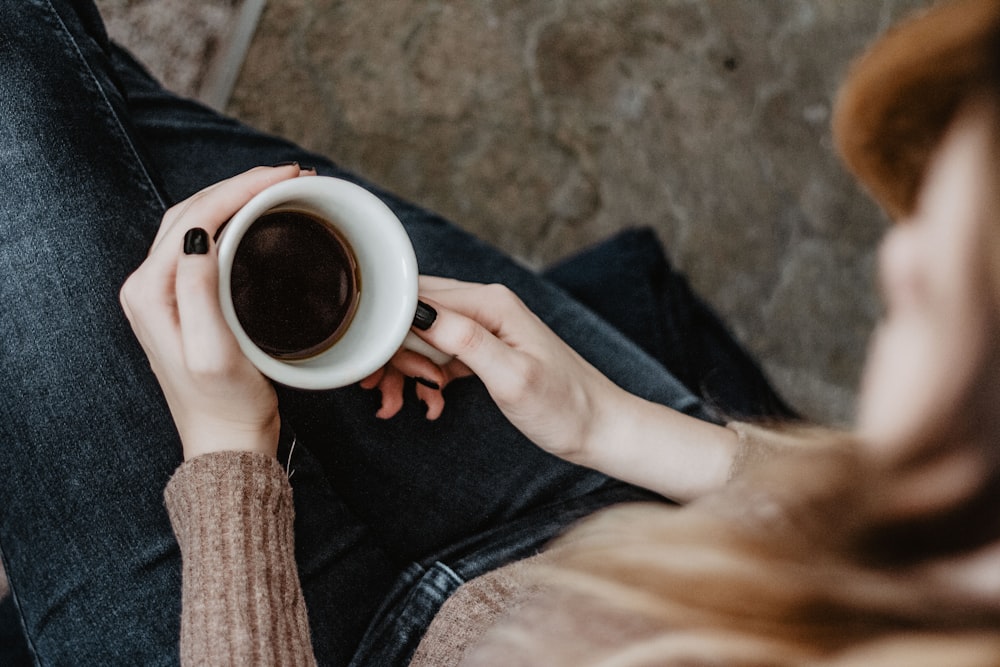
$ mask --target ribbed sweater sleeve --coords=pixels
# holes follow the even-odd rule
[[[314,665],[306,610],[294,557],[292,492],[285,473],[274,457],[240,452],[222,452],[197,457],[180,465],[164,492],[167,510],[182,553],[182,610],[180,648],[182,665]]]

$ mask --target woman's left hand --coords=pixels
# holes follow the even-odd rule
[[[161,386],[182,442],[185,459],[216,451],[237,450],[276,454],[280,422],[274,388],[244,355],[222,316],[218,295],[218,261],[213,237],[219,228],[254,195],[274,183],[300,176],[297,164],[275,168],[265,167],[254,169],[203,190],[168,210],[147,259],[125,282],[120,293],[120,302]]]

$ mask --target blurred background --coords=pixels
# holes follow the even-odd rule
[[[630,226],[651,226],[674,262],[758,359],[781,393],[809,417],[835,425],[849,421],[868,335],[879,312],[875,283],[875,249],[887,221],[838,165],[828,130],[837,85],[855,54],[899,17],[930,3],[922,0],[379,0],[98,0],[112,36],[133,50],[172,89],[215,106],[257,127],[289,137],[442,214],[537,268]]]

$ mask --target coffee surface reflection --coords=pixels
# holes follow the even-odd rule
[[[357,309],[361,288],[357,262],[350,245],[325,222],[308,212],[285,210],[265,213],[250,226],[236,249],[231,276],[233,305],[240,324],[253,343],[274,358],[290,360],[305,359],[318,355],[333,345],[346,331]]]

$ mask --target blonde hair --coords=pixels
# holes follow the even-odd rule
[[[937,581],[921,559],[899,558],[871,534],[886,522],[878,490],[885,475],[863,462],[849,442],[836,442],[818,452],[813,446],[801,455],[789,454],[746,473],[721,492],[680,509],[652,503],[611,508],[583,522],[551,547],[533,575],[540,592],[488,640],[501,648],[505,664],[533,664],[637,667],[641,665],[955,665],[1000,665],[1000,606],[989,600],[978,601]],[[582,633],[585,653],[574,653],[573,644]],[[559,617],[571,619],[560,635]]]

